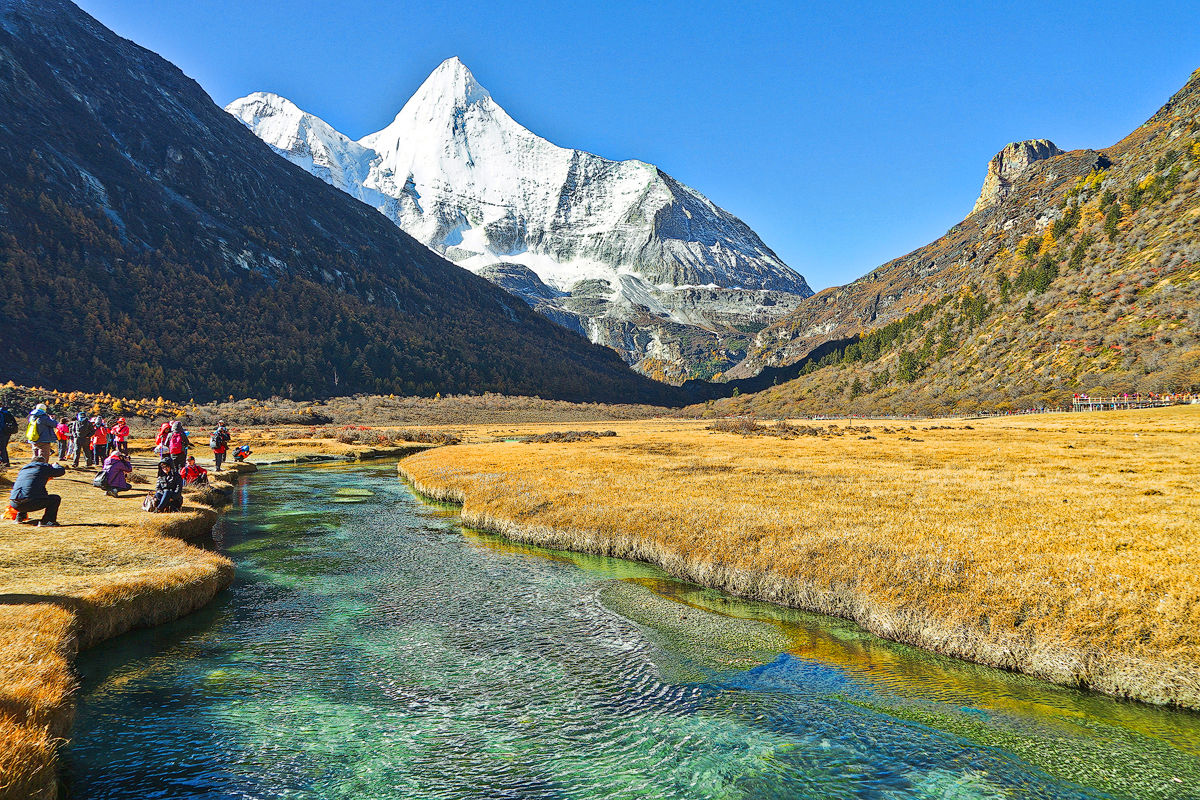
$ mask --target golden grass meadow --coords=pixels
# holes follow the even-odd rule
[[[73,716],[75,679],[71,665],[77,650],[136,627],[149,626],[180,617],[204,605],[233,579],[233,565],[221,555],[188,545],[186,540],[209,535],[218,511],[200,501],[213,501],[213,493],[188,493],[184,514],[152,515],[141,511],[141,497],[153,484],[134,484],[139,491],[113,500],[91,486],[92,470],[82,469],[50,482],[50,491],[64,496],[59,528],[45,529],[6,522],[0,526],[0,798],[51,798],[58,795],[56,747],[68,736]],[[17,470],[0,471],[0,489],[6,493]]]
[[[1019,416],[978,420],[923,420],[810,423],[809,435],[744,435],[677,420],[610,423],[618,435],[585,441],[538,443],[491,441],[431,450],[402,460],[399,471],[427,496],[463,503],[463,523],[525,542],[652,562],[681,577],[745,596],[852,619],[877,635],[972,661],[1153,703],[1200,708],[1200,405],[1146,411]],[[469,438],[501,438],[513,430],[489,429]]]
[[[464,441],[461,445],[430,448],[400,461],[400,471],[423,494],[463,504],[463,523],[537,545],[655,562],[673,574],[733,593],[851,619],[877,635],[968,660],[1142,701],[1200,708],[1200,496],[1200,405],[1143,411],[1019,416],[987,419],[792,422],[775,425],[742,420],[618,420],[563,423],[521,421],[431,426],[390,431],[357,427],[340,442],[319,428],[244,429],[260,459],[393,456],[413,450],[408,442]],[[173,619],[204,605],[233,579],[230,561],[186,542],[209,533],[221,502],[218,493],[189,493],[187,514],[150,516],[140,510],[140,492],[114,501],[91,488],[89,470],[77,470],[50,485],[65,497],[58,530],[0,525],[0,798],[56,797],[56,748],[70,733],[75,683],[72,664],[76,650],[127,630]],[[0,490],[11,483],[12,470],[0,474]]]

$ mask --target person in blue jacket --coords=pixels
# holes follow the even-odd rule
[[[35,438],[29,439],[35,456],[41,456],[48,461],[57,445],[57,439],[56,428],[58,423],[49,415],[47,407],[44,403],[39,403],[30,414],[29,419],[30,424],[35,426]]]
[[[30,511],[44,510],[42,518],[38,523],[38,527],[58,527],[57,515],[61,502],[61,496],[47,493],[47,484],[50,479],[63,476],[67,470],[59,464],[51,465],[41,456],[35,456],[31,462],[19,470],[10,494],[9,503],[17,512],[16,522],[20,524],[33,524],[27,517]]]

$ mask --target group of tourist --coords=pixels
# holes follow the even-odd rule
[[[36,525],[55,528],[62,497],[48,492],[48,481],[67,473],[61,462],[71,458],[73,468],[79,468],[80,456],[84,457],[87,468],[101,467],[92,484],[115,498],[121,490],[132,490],[128,476],[133,470],[128,451],[129,427],[123,416],[110,425],[100,416],[89,417],[80,411],[69,423],[54,420],[45,403],[40,403],[29,413],[25,436],[33,452],[31,461],[19,470],[10,493],[8,516],[21,524],[34,524],[28,513],[41,510],[43,515]],[[182,510],[184,486],[207,486],[208,473],[189,452],[193,445],[181,421],[163,422],[155,440],[154,451],[160,458],[154,492],[145,497],[143,509],[156,512]],[[0,467],[9,467],[8,443],[19,428],[16,419],[7,408],[0,407]],[[220,421],[208,439],[216,468],[220,470],[228,452],[231,436],[225,421]],[[236,460],[241,461],[250,449],[244,445],[235,451]],[[58,464],[49,463],[57,449]]]

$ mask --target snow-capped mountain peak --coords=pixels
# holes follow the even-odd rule
[[[471,71],[458,57],[454,56],[443,61],[426,79],[405,106],[420,106],[444,110],[450,108],[459,108],[491,98],[490,93],[478,83]]]
[[[388,126],[355,142],[282,98],[260,92],[232,103],[228,110],[287,158],[380,210],[413,236],[461,266],[503,283],[519,275],[527,296],[559,297],[560,311],[595,341],[611,344],[635,362],[645,357],[646,338],[621,333],[617,343],[599,318],[617,314],[623,327],[629,317],[683,325],[706,324],[703,309],[681,308],[678,299],[662,303],[662,294],[693,287],[738,290],[736,305],[750,304],[753,319],[769,317],[791,305],[787,298],[753,303],[753,291],[805,296],[812,293],[802,277],[788,268],[743,222],[652,165],[639,161],[614,162],[584,151],[560,147],[532,133],[511,118],[457,57],[440,63]],[[527,290],[532,280],[547,288]],[[572,306],[573,295],[587,296]]]
[[[374,153],[343,135],[318,117],[303,111],[288,99],[269,92],[255,92],[230,104],[225,109],[239,119],[277,152],[312,173],[364,201],[377,206],[384,199],[371,192],[354,191],[354,187],[361,187],[368,177]]]

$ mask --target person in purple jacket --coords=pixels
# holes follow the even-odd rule
[[[103,481],[101,486],[108,496],[117,497],[120,490],[127,490],[132,489],[126,475],[132,471],[132,467],[126,455],[119,450],[114,450],[105,460],[103,466]]]

